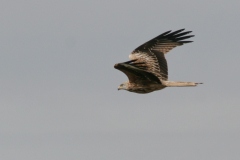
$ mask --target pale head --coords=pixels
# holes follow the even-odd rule
[[[128,88],[128,83],[130,82],[123,82],[118,88],[118,90],[127,90]]]

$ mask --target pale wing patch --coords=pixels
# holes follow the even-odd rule
[[[136,59],[138,60],[133,63],[143,63],[141,62],[146,63],[142,65],[147,66],[147,71],[151,73],[153,73],[160,79],[162,78],[160,73],[160,69],[156,55],[151,52],[150,53],[152,55],[149,55],[149,53],[141,52],[139,51],[140,52],[135,52],[130,54],[129,57],[132,60],[136,60]]]

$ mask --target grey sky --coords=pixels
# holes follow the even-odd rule
[[[240,29],[240,1],[209,0],[195,1],[191,0],[145,1],[128,0],[123,1],[61,0],[36,1],[24,0],[18,1],[8,0],[0,0],[0,49],[1,53],[0,64],[0,129],[0,160],[7,160],[14,159],[21,160],[64,159],[79,160],[143,160],[147,159],[196,160],[235,160],[240,158],[240,124],[239,71],[240,49],[239,45]],[[117,91],[117,86],[128,79],[124,74],[113,68],[114,63],[127,61],[131,51],[148,40],[168,30],[176,30],[183,28],[193,31],[193,42],[174,49],[166,55],[169,67],[169,80],[182,81],[205,82],[197,87],[183,88],[167,88],[163,90],[143,95],[122,91]]]

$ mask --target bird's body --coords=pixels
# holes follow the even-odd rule
[[[129,81],[122,83],[119,87],[119,89],[123,89],[131,92],[140,93],[149,93],[155,91],[160,90],[166,87],[176,87],[191,86],[195,86],[201,83],[189,82],[184,82],[168,81],[168,73],[167,62],[165,58],[165,54],[169,52],[169,51],[177,46],[181,46],[185,43],[189,43],[193,41],[181,41],[194,36],[184,36],[192,31],[186,32],[181,32],[185,29],[182,29],[174,32],[169,31],[162,34],[145,43],[134,50],[128,57],[132,60],[122,63],[115,64],[114,68],[115,68],[125,73],[129,77]]]
[[[126,86],[126,90],[131,91],[129,92],[141,93],[139,94],[149,93],[155,91],[160,90],[166,87],[167,86],[165,86],[161,84],[157,84],[145,83],[141,83],[143,82],[137,83],[125,82],[127,87]]]

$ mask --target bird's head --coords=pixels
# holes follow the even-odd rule
[[[125,82],[121,84],[118,88],[118,90],[127,90],[128,86],[128,82]]]

